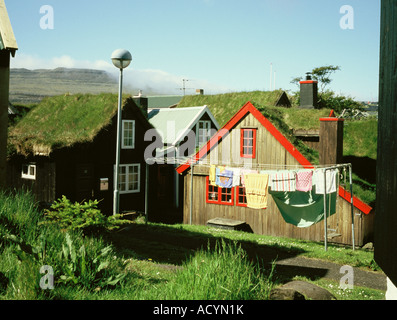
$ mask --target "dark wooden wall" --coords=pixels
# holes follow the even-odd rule
[[[7,184],[10,189],[21,190],[30,190],[35,197],[37,201],[45,203],[52,203],[56,198],[56,164],[51,158],[45,157],[33,157],[29,159],[25,159],[24,157],[14,157],[13,160],[8,162],[7,167]],[[31,162],[36,164],[36,180],[22,179],[21,172],[22,174],[22,165]]]
[[[397,167],[396,163],[397,155],[397,1],[393,0],[382,0],[381,5],[380,81],[379,96],[379,116],[377,170],[377,198],[375,222],[375,260],[397,287],[397,173]]]

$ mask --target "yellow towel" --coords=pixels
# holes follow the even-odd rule
[[[213,186],[216,186],[216,169],[215,165],[211,165],[209,171],[209,184]]]
[[[257,209],[263,209],[267,208],[267,197],[269,174],[245,174],[245,188],[247,203],[247,207]]]

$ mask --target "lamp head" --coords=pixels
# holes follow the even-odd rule
[[[132,60],[132,57],[130,52],[124,49],[118,49],[114,51],[111,56],[111,59],[114,65],[115,66],[120,69],[123,69],[129,66]]]

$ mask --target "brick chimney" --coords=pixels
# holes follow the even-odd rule
[[[147,119],[148,117],[148,99],[147,97],[143,97],[140,91],[140,95],[136,96],[133,97],[133,100],[138,107],[142,110],[142,112]]]
[[[320,165],[329,165],[338,164],[342,163],[343,159],[343,142],[344,120],[335,116],[333,111],[333,109],[328,117],[324,118],[320,118],[319,149],[319,161]]]
[[[311,79],[311,73],[306,73],[306,80],[302,81],[300,81],[300,108],[309,109],[317,108],[318,104],[318,82]]]

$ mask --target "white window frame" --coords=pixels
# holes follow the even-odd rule
[[[141,166],[138,162],[138,164],[120,164],[119,167],[119,193],[122,194],[138,193],[140,192],[141,172]],[[128,190],[128,187],[130,183],[129,178],[129,173],[128,175],[129,168],[137,168],[136,172],[137,176],[137,188]],[[125,177],[125,181],[123,183],[122,181],[122,176],[124,175]],[[126,169],[124,174],[122,172],[122,168]],[[121,185],[122,183],[125,185],[122,189]],[[114,170],[114,178],[115,178],[115,171],[117,170]],[[116,181],[116,179],[113,180]],[[116,165],[114,168],[115,169]]]
[[[28,163],[30,164],[23,164],[22,166],[22,170],[21,175],[22,179],[35,180],[36,180],[37,167],[36,164],[32,163]],[[27,173],[25,173],[25,168],[27,168]],[[31,173],[32,171],[33,169],[33,173]]]
[[[135,120],[122,120],[122,136],[121,143],[122,149],[134,149],[135,147]],[[131,133],[131,137],[126,137],[126,127],[125,127],[127,123],[132,125]],[[125,142],[126,138],[131,140],[130,143],[126,144]]]
[[[196,147],[200,147],[206,143],[210,139],[211,129],[211,121],[209,120],[199,120],[196,126]],[[205,136],[204,134],[202,135],[200,134],[200,130],[205,130]],[[203,126],[203,128],[200,128],[201,123]],[[202,137],[202,139],[199,138]]]

